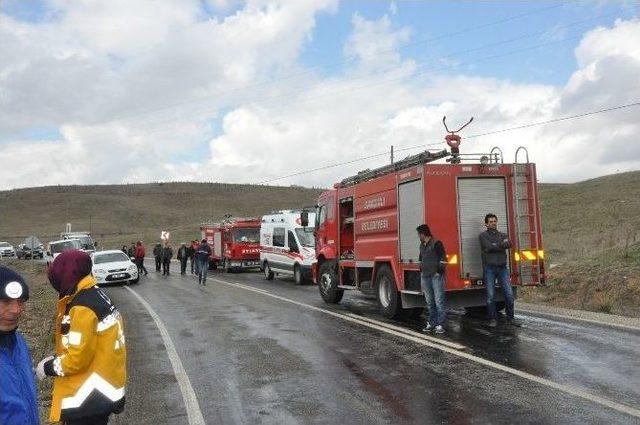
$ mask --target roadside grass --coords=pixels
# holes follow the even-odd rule
[[[587,257],[569,261],[548,271],[547,276],[547,286],[524,288],[519,292],[523,301],[557,306],[567,308],[599,312],[634,317],[640,317],[640,243],[636,243],[628,247],[620,248],[610,248]]]
[[[57,294],[49,284],[46,275],[46,265],[25,260],[3,260],[2,264],[20,273],[26,280],[29,286],[30,297],[27,303],[25,312],[22,317],[19,325],[19,329],[25,337],[30,349],[34,368],[41,359],[54,353],[54,321],[56,312]],[[42,423],[46,423],[49,413],[52,389],[52,379],[47,379],[38,382],[38,392],[39,410]]]

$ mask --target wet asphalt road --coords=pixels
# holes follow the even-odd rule
[[[174,273],[168,278],[152,272],[131,288],[151,306],[167,329],[197,397],[206,424],[299,424],[310,423],[389,424],[393,423],[446,424],[640,423],[637,417],[557,389],[410,340],[313,310],[309,305],[341,314],[354,314],[388,323],[376,311],[375,302],[355,293],[347,293],[339,306],[324,305],[315,286],[296,287],[291,280],[265,282],[259,273],[227,274],[211,271],[207,287],[199,287],[195,278]],[[550,320],[529,315],[519,317],[524,323],[523,328],[488,328],[480,318],[468,317],[461,312],[450,312],[446,340],[465,345],[464,352],[636,409],[640,404],[640,333],[562,320]],[[125,318],[129,360],[129,379],[126,412],[112,419],[112,424],[189,424],[184,402],[158,327],[148,312],[126,288],[114,287],[106,290]],[[405,329],[420,330],[418,322],[392,322]],[[303,304],[299,305],[265,295],[260,290]],[[220,281],[240,283],[246,287],[226,285]]]

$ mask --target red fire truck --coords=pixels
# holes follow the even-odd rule
[[[261,220],[257,218],[244,218],[226,217],[223,221],[216,223],[210,223],[202,224],[200,228],[203,239],[207,239],[212,248],[212,254],[210,258],[210,267],[215,269],[220,265],[227,271],[259,269],[260,265],[260,230]]]
[[[404,312],[417,312],[426,305],[420,284],[418,224],[427,223],[436,238],[442,241],[447,252],[446,292],[448,307],[484,307],[485,301],[479,234],[485,230],[484,217],[488,212],[498,215],[499,230],[508,234],[512,243],[509,265],[514,292],[522,285],[536,285],[544,282],[544,256],[535,164],[529,162],[527,150],[521,146],[516,152],[514,163],[504,164],[501,149],[495,148],[488,154],[459,154],[459,136],[452,133],[451,151],[425,152],[387,166],[361,172],[334,185],[334,189],[326,191],[319,197],[316,218],[316,262],[313,267],[314,279],[325,302],[339,303],[345,290],[357,290],[377,296],[379,308],[386,317],[396,317]],[[497,298],[497,308],[504,308],[504,298]],[[517,162],[524,154],[527,161]],[[498,289],[496,296],[503,296]]]

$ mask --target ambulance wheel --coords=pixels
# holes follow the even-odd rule
[[[396,318],[402,313],[400,296],[395,283],[395,279],[392,271],[387,265],[383,265],[379,269],[376,276],[376,290],[378,297],[378,305],[381,312],[384,316],[391,319]]]
[[[303,277],[302,271],[299,265],[296,264],[294,267],[294,274],[295,284],[298,285],[303,285],[305,282],[304,275]]]
[[[324,301],[331,304],[339,303],[343,296],[344,290],[338,288],[338,277],[335,271],[335,268],[332,262],[326,260],[320,267],[319,272],[318,285],[320,293]]]
[[[274,274],[269,265],[267,261],[265,261],[263,267],[264,274],[265,280],[266,280],[270,281],[274,279]]]

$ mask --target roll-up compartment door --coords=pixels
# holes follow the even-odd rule
[[[498,218],[498,230],[508,234],[507,206],[505,182],[504,177],[492,178],[482,178],[470,177],[458,179],[458,200],[461,252],[461,269],[464,277],[481,278],[483,274],[482,267],[481,250],[479,240],[480,233],[486,230],[484,223],[485,214],[494,213]]]
[[[415,180],[398,185],[399,230],[400,258],[402,263],[414,262],[418,262],[419,254],[419,239],[416,231],[416,227],[424,223],[424,194],[422,180]]]

